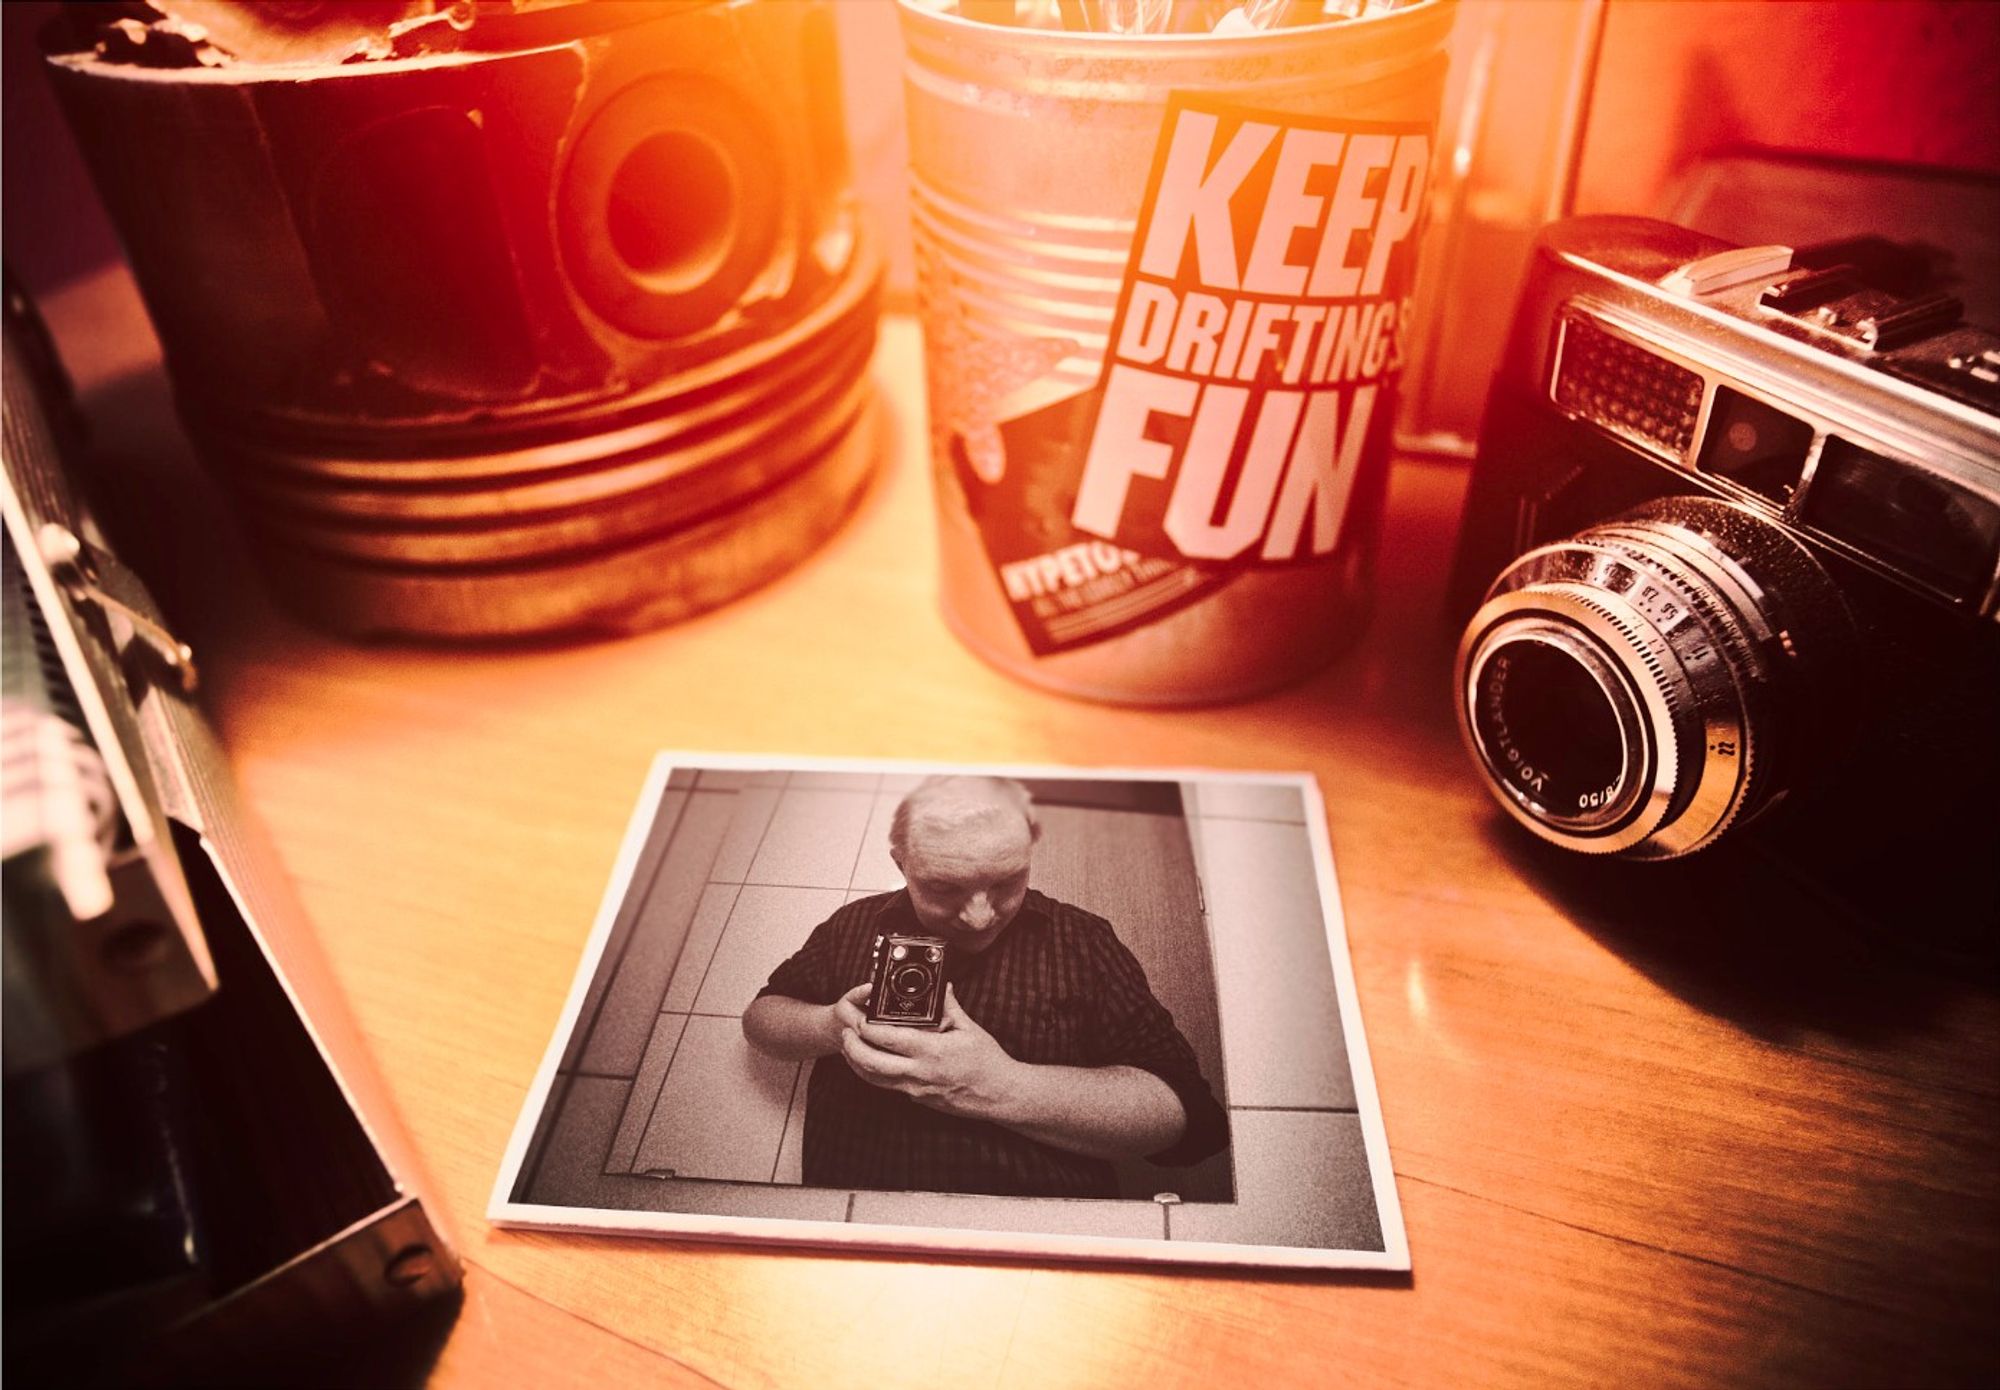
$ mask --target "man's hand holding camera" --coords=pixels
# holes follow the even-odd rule
[[[954,1116],[1002,1121],[1017,1086],[1012,1084],[1023,1065],[1011,1058],[991,1035],[964,1012],[947,984],[942,1027],[935,1031],[868,1022],[863,1014],[870,987],[862,984],[832,1006],[841,1024],[840,1053],[857,1076],[872,1085],[897,1091],[926,1106]]]
[[[743,1029],[749,1043],[775,1058],[814,1062],[803,1158],[806,1182],[826,1185],[891,1186],[1054,1195],[1116,1195],[1115,1179],[1048,1162],[1040,1149],[1103,1160],[1161,1155],[1184,1141],[1192,1119],[1169,1073],[1205,1100],[1199,1158],[1227,1143],[1226,1121],[1202,1082],[1190,1048],[1104,921],[1039,896],[1029,936],[1018,935],[1038,826],[1028,789],[1004,778],[930,778],[906,795],[890,825],[891,858],[906,879],[904,891],[859,902],[821,925],[744,1012]],[[1078,1033],[1053,1050],[1062,1060],[1023,1061],[1001,1039],[1027,1036],[1039,1001],[1029,991],[992,982],[1039,979],[1060,967],[1077,980],[1079,1011],[1100,1024],[1097,1035]],[[949,963],[984,1022],[974,1018],[948,984],[938,996]],[[1100,1016],[1123,1020],[1120,1036],[1106,1040]],[[905,1136],[918,1133],[952,1143],[912,1145]],[[912,1104],[882,1103],[877,1090],[900,1095]],[[850,984],[864,967],[872,978]]]

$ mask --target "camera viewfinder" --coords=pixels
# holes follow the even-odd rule
[[[1729,479],[1783,506],[1797,487],[1813,439],[1814,429],[1806,422],[1726,386],[1718,386],[1697,463],[1699,471]]]
[[[1975,605],[1982,600],[2000,562],[2000,506],[1951,483],[1882,457],[1838,437],[1828,437],[1803,511],[1806,524],[1856,544],[1919,580]]]

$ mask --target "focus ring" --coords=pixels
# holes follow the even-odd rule
[[[1657,548],[1674,540],[1655,524],[1616,532],[1611,528],[1595,528],[1584,536],[1627,553],[1662,582],[1671,583],[1693,614],[1708,651],[1721,660],[1728,687],[1711,678],[1712,695],[1695,701],[1703,717],[1699,735],[1708,769],[1688,823],[1669,833],[1661,857],[1688,853],[1709,843],[1727,831],[1755,798],[1759,772],[1757,722],[1752,693],[1762,680],[1758,635],[1752,629],[1754,595],[1738,586],[1737,602],[1731,602],[1718,585],[1726,576],[1704,573],[1709,567],[1693,547],[1675,546],[1665,564]],[[1698,649],[1674,626],[1661,634],[1674,647],[1684,673],[1702,665]],[[1690,572],[1684,580],[1669,564],[1685,565]]]
[[[1622,535],[1589,533],[1524,555],[1497,580],[1461,647],[1458,685],[1462,731],[1504,807],[1544,839],[1581,851],[1653,858],[1683,855],[1711,841],[1737,818],[1746,800],[1749,736],[1740,667],[1756,658],[1728,599],[1627,529]],[[1641,712],[1621,776],[1635,781],[1607,802],[1602,818],[1562,815],[1514,786],[1480,729],[1480,683],[1490,683],[1485,664],[1509,643],[1528,640],[1537,623],[1565,623],[1592,637],[1628,682]]]

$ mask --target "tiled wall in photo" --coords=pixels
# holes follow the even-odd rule
[[[1178,1205],[1168,1211],[1169,1238],[1236,1243],[1313,1244],[1346,1249],[1381,1249],[1383,1243],[1335,988],[1313,838],[1300,789],[1292,784],[1231,781],[1185,785],[1190,833],[1207,903],[1225,1055],[1237,1190],[1233,1208]]]
[[[795,1192],[817,1216],[831,1197],[842,1206],[826,1219],[1142,1235],[1148,1238],[1380,1248],[1381,1237],[1334,990],[1306,807],[1296,785],[1250,782],[1183,784],[1183,817],[1045,802],[1034,886],[1110,919],[1189,1039],[1231,1115],[1233,1142],[1213,1201],[1053,1203],[937,1194],[811,1194],[798,1188],[808,1067],[759,1054],[743,1037],[740,1017],[774,967],[842,904],[902,885],[887,848],[888,821],[914,774],[706,771],[676,773],[656,817],[516,1189],[523,1201],[659,1210],[702,1210],[703,1192],[752,1212],[759,1183],[782,1208]]]
[[[886,836],[887,816],[913,777],[886,791],[882,774],[824,772],[754,773],[703,771],[697,774],[692,796],[730,798],[733,810],[704,880],[696,886],[696,907],[672,942],[676,962],[659,998],[655,1035],[676,1035],[667,1061],[637,1076],[618,1130],[625,1142],[610,1149],[606,1170],[722,1181],[796,1182],[804,1097],[802,1065],[768,1057],[747,1044],[740,1018],[772,971],[850,897],[901,886],[885,852],[867,853],[871,828]]]
[[[885,844],[890,815],[916,775],[701,769],[674,772],[565,1054],[544,1129],[560,1127],[563,1155],[598,1154],[599,1174],[798,1183],[805,1069],[758,1053],[743,1039],[739,1018],[771,971],[845,901],[901,886]],[[530,1156],[527,1189],[550,1142],[543,1133]],[[580,1083],[591,1104],[561,1105],[562,1093]]]

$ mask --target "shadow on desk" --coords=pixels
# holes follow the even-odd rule
[[[929,1268],[1029,1271],[1070,1268],[1156,1281],[1163,1285],[1194,1287],[1204,1284],[1409,1290],[1417,1286],[1413,1271],[1224,1265],[1172,1266],[1153,1261],[994,1252],[958,1253],[885,1247],[869,1250],[848,1247],[793,1244],[776,1247],[753,1240],[729,1241],[625,1233],[598,1233],[494,1228],[489,1235],[495,1245],[518,1242],[588,1251],[608,1258],[640,1261],[762,1252],[789,1262],[800,1261],[851,1270],[861,1258]],[[468,1271],[468,1282],[493,1277],[482,1270]]]
[[[1863,920],[1753,844],[1730,842],[1672,863],[1644,864],[1583,856],[1538,842],[1494,810],[1482,828],[1485,841],[1535,892],[1572,922],[1660,986],[1691,1006],[1765,1040],[1792,1043],[1808,1032],[1826,1033],[1857,1043],[1884,1042],[1925,1030],[1951,999],[1969,989],[1991,989],[1993,964],[1949,956],[1907,923],[1891,929]]]
[[[385,1329],[380,1336],[349,1343],[345,1348],[330,1355],[330,1359],[309,1369],[297,1364],[284,1368],[285,1378],[329,1386],[377,1387],[381,1390],[422,1386],[430,1379],[459,1316],[464,1297],[463,1291]],[[244,1384],[274,1382],[245,1380]]]

